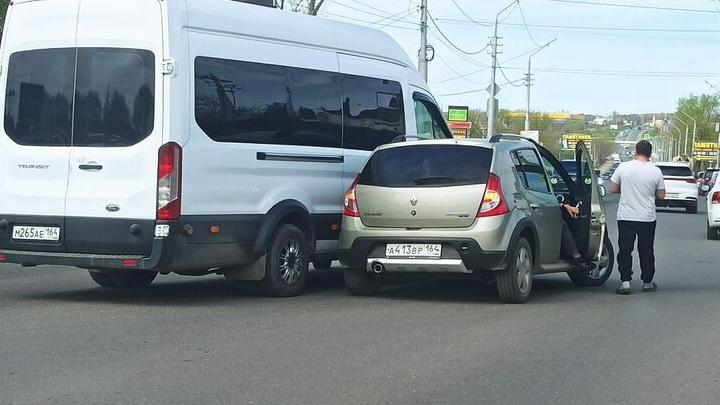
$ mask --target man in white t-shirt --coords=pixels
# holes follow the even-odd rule
[[[630,282],[632,278],[632,255],[636,238],[638,242],[638,251],[640,259],[641,277],[643,284],[642,291],[657,291],[657,285],[653,280],[655,272],[654,244],[656,225],[656,199],[663,199],[665,195],[665,186],[662,171],[650,162],[652,154],[652,146],[648,141],[642,140],[636,144],[635,160],[623,163],[617,168],[610,180],[609,187],[610,192],[621,194],[617,212],[619,239],[618,237],[619,252],[617,257],[618,265],[621,276],[621,284],[616,292],[620,294],[628,294],[632,292]]]

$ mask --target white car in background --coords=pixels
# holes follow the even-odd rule
[[[671,163],[656,163],[656,165],[662,172],[665,181],[666,195],[664,199],[660,200],[656,200],[656,207],[685,208],[688,213],[697,213],[698,188],[696,180],[687,162],[673,162]]]
[[[707,226],[707,240],[720,240],[720,182],[716,182],[714,186],[707,194],[707,213],[708,217]]]

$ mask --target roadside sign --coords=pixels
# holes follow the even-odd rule
[[[472,127],[472,122],[463,122],[449,121],[448,124],[455,138],[467,138],[469,131]]]
[[[539,139],[539,131],[535,130],[531,130],[527,131],[521,131],[521,136],[527,138],[531,139],[538,143],[540,142]]]
[[[448,121],[455,122],[465,122],[469,121],[469,107],[465,106],[448,106]]]
[[[717,159],[718,149],[718,143],[712,142],[696,142],[694,145],[694,159],[701,161],[714,161]]]
[[[588,134],[583,134],[572,133],[568,134],[564,134],[562,137],[562,141],[563,149],[570,150],[575,150],[577,143],[581,140],[590,150],[591,146],[592,136]]]

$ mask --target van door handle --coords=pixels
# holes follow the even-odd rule
[[[103,166],[94,162],[91,162],[87,164],[81,164],[79,165],[79,169],[84,170],[102,170],[103,168]]]

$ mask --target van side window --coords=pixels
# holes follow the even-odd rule
[[[392,81],[358,76],[344,75],[342,80],[343,132],[343,148],[370,151],[383,144],[390,143],[395,137],[405,134],[405,122],[403,92],[400,83]]]
[[[73,88],[76,50],[71,48],[16,52],[9,57],[8,78],[5,98],[4,129],[11,139],[20,145],[37,146],[70,146],[73,102]]]
[[[225,142],[330,147],[341,147],[342,128],[340,79],[337,73],[204,57],[197,57],[195,61],[195,117],[200,128],[214,141]]]
[[[521,169],[517,166],[520,165],[522,172],[520,174],[524,179],[523,183],[526,188],[530,190],[545,193],[550,193],[550,189],[546,177],[544,169],[536,152],[529,149],[522,149],[513,153],[513,161],[515,162],[516,168]]]
[[[415,109],[417,132],[418,137],[422,139],[444,139],[450,137],[448,133],[443,129],[443,125],[438,120],[442,118],[439,115],[439,111],[435,105],[427,101],[420,99],[415,99]]]

